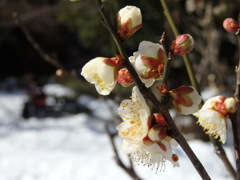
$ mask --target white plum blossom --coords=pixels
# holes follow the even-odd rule
[[[132,91],[132,100],[125,100],[123,101],[118,109],[119,114],[123,120],[123,122],[119,125],[117,127],[119,134],[119,136],[123,139],[130,141],[139,141],[141,140],[147,135],[148,131],[148,124],[147,126],[149,115],[150,117],[150,110],[145,100],[137,87],[135,86]]]
[[[133,53],[133,56],[129,57],[129,59],[131,63],[135,69],[143,83],[148,87],[149,87],[153,84],[155,80],[160,78],[162,71],[163,73],[163,68],[158,68],[164,66],[166,59],[163,48],[163,46],[157,43],[153,43],[148,41],[142,41],[139,45],[138,51]]]
[[[202,98],[198,93],[193,87],[185,86],[181,86],[176,89],[170,91],[169,94],[173,101],[173,103],[178,111],[183,114],[185,115],[192,114],[198,111],[199,109],[199,105],[202,99]]]
[[[118,69],[121,63],[121,62],[118,58],[120,57],[112,58],[98,57],[89,61],[83,68],[81,74],[86,80],[92,84],[95,84],[96,89],[99,94],[103,95],[107,95],[112,91],[115,86],[117,82],[117,75]]]
[[[125,38],[132,36],[134,33],[142,27],[142,19],[141,10],[138,8],[134,6],[127,6],[121,9],[120,10],[117,15],[117,19],[118,33],[120,37]]]
[[[198,124],[203,127],[207,134],[211,135],[216,138],[220,137],[220,142],[225,143],[226,139],[226,134],[227,124],[226,120],[228,119],[229,115],[230,114],[236,112],[238,105],[237,106],[237,101],[233,98],[226,98],[223,96],[217,96],[207,100],[200,110],[196,113],[192,115],[198,117]]]

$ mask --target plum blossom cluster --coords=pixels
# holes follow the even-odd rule
[[[122,148],[123,152],[130,155],[131,158],[136,161],[136,164],[142,164],[156,168],[156,172],[159,170],[164,170],[166,160],[171,161],[174,167],[179,167],[178,156],[172,152],[172,147],[177,146],[177,142],[167,133],[169,128],[164,118],[159,113],[151,114],[149,106],[137,87],[133,87],[131,100],[124,100],[117,110],[123,121],[117,128],[119,136],[123,139]],[[119,54],[114,57],[97,57],[89,61],[83,68],[81,74],[88,82],[94,84],[98,93],[102,95],[109,95],[117,83],[121,84],[124,88],[133,84],[134,80],[129,71],[123,67],[125,62]],[[166,63],[168,59],[165,50],[161,44],[148,41],[143,41],[139,43],[138,51],[133,53],[128,59],[135,70],[139,78],[146,87],[151,87],[156,80],[161,80],[162,78]],[[157,87],[161,93],[169,96],[178,111],[183,114],[192,114],[198,111],[198,107],[201,101],[201,97],[193,87],[184,86],[168,91],[166,86]],[[134,6],[126,6],[119,11],[116,17],[116,23],[118,28],[117,33],[122,40],[130,37],[138,30],[142,27],[142,17],[140,9]],[[193,39],[190,35],[186,34],[178,37],[171,43],[169,51],[174,55],[183,55],[191,51],[194,45]]]
[[[118,110],[119,114],[124,121],[119,125],[117,127],[119,135],[123,140],[122,147],[122,151],[127,154],[131,154],[131,158],[136,161],[137,165],[139,164],[143,164],[156,169],[156,173],[159,169],[162,170],[165,166],[165,160],[172,162],[174,168],[179,166],[178,160],[178,156],[172,153],[172,146],[177,146],[177,142],[173,139],[167,135],[168,126],[161,114],[155,114],[151,115],[149,107],[146,102],[142,95],[139,91],[139,89],[135,86],[132,91],[132,100],[124,100],[121,104]]]
[[[194,114],[192,114],[199,118],[198,120],[198,124],[203,127],[207,134],[211,135],[216,138],[220,137],[219,138],[219,140],[223,143],[225,143],[226,139],[226,134],[227,124],[226,120],[228,119],[231,114],[235,113],[238,107],[238,105],[237,101],[233,98],[232,97],[226,98],[223,96],[217,96],[207,100],[200,110]]]
[[[134,81],[131,75],[125,67],[121,67],[123,61],[120,55],[115,55],[116,57],[109,58],[107,57],[98,57],[93,59],[86,64],[83,68],[81,73],[85,78],[90,83],[94,84],[99,94],[104,95],[109,95],[114,88],[117,82],[121,84],[122,86],[127,87],[134,83]],[[139,44],[138,51],[133,53],[133,56],[129,56],[129,60],[139,76],[139,77],[145,85],[146,87],[150,87],[156,80],[161,80],[167,58],[162,45],[158,43],[154,43],[149,41],[143,41]],[[126,6],[119,11],[116,18],[117,28],[118,26],[118,35],[123,39],[130,37],[138,30],[142,27],[142,17],[140,9],[134,6]],[[189,52],[193,49],[193,38],[189,35],[181,35],[172,43],[171,48],[172,53],[176,55],[183,55]]]

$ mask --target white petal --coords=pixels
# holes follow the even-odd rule
[[[97,73],[100,78],[101,79],[107,84],[111,85],[114,84],[114,67],[107,65],[104,63],[99,63],[97,71]]]
[[[153,43],[149,41],[142,41],[139,45],[139,52],[140,56],[146,56],[154,58],[158,58],[158,51],[159,49],[163,49],[162,45],[161,45],[157,43]]]
[[[226,120],[222,118],[220,114],[216,111],[208,109],[201,109],[201,110],[194,114],[195,115],[199,117],[198,123],[207,131],[205,132],[216,137],[219,136],[220,136],[220,141],[221,139],[222,143],[225,143],[226,139]]]
[[[118,12],[118,14],[121,20],[121,24],[123,24],[130,19],[132,20],[132,27],[134,27],[140,24],[142,24],[142,17],[140,9],[134,6],[127,6],[123,8]]]
[[[179,113],[186,115],[192,114],[198,111],[199,109],[199,108],[198,104],[196,104],[194,103],[191,107],[181,106],[180,104],[181,108],[181,112]]]
[[[117,82],[114,78],[114,67],[108,65],[104,63],[103,64],[104,57],[99,57],[90,61],[84,66],[82,70],[81,75],[83,75],[87,81],[93,84],[95,84],[96,89],[100,95],[107,95],[112,91],[115,86]]]
[[[153,86],[152,85],[155,81],[155,79],[153,78],[147,79],[141,78],[142,71],[143,72],[147,70],[147,67],[143,64],[140,55],[139,57],[139,52],[136,52],[132,55],[134,56],[129,57],[129,59],[131,63],[135,69],[141,80],[145,85],[147,87]]]
[[[201,109],[207,109],[212,108],[212,104],[211,106],[212,101],[216,101],[221,102],[220,98],[223,96],[216,96],[214,97],[213,97],[209,99],[206,101],[205,102]]]
[[[95,84],[92,82],[94,74],[98,71],[97,70],[99,63],[101,63],[103,59],[104,59],[106,58],[98,57],[96,58],[91,60],[86,64],[85,65],[82,69],[81,75],[84,76],[85,79],[89,82],[93,84]]]
[[[143,139],[146,135],[148,131],[148,127],[147,124],[150,113],[149,107],[147,105],[145,100],[137,87],[135,86],[132,91],[132,100],[125,100],[123,101],[118,109],[118,112],[121,117],[124,121],[123,123],[122,123],[118,126],[117,127],[119,134],[120,137],[126,140],[137,141],[139,141]]]

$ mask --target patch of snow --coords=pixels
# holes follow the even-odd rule
[[[96,121],[93,117],[83,113],[66,117],[56,118],[44,118],[42,119],[32,118],[25,120],[21,118],[21,112],[24,102],[25,96],[21,94],[0,94],[0,173],[1,171],[0,180],[96,180],[132,180],[115,162],[113,151],[103,127],[105,121]],[[167,180],[171,179],[178,180],[202,180],[192,165],[190,161],[180,147],[176,147],[173,151],[179,155],[180,168],[172,168],[172,164],[167,161],[165,171],[155,174],[155,170],[151,170],[151,167],[141,166],[134,167],[137,173],[143,180]],[[229,180],[231,179],[225,169],[223,164],[213,152],[213,145],[197,140],[188,142],[210,175],[212,179],[223,180]],[[96,100],[92,99],[89,105],[99,116],[110,116],[111,113],[106,110],[103,100]],[[115,140],[120,154],[125,164],[129,163],[129,158],[120,151],[121,139],[117,137]],[[226,152],[232,163],[234,163],[234,157],[231,148],[225,146]]]
[[[75,92],[72,89],[62,85],[58,84],[46,84],[45,86],[44,84],[43,91],[44,93],[50,96],[61,97],[67,97],[71,98],[75,96]]]

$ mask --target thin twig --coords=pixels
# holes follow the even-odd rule
[[[55,59],[52,58],[41,49],[41,48],[35,41],[32,37],[29,32],[22,23],[21,19],[20,18],[16,12],[14,12],[12,16],[13,16],[15,23],[16,24],[20,27],[27,39],[31,44],[34,48],[44,60],[48,62],[54,66],[60,69],[66,70],[65,69],[59,62],[58,59],[55,58]]]
[[[163,116],[166,121],[171,129],[173,138],[178,142],[185,152],[198,172],[202,179],[209,180],[211,179],[207,173],[205,169],[192,150],[185,139],[180,132],[176,126],[173,120],[168,111],[168,107],[165,105],[160,103],[150,89],[146,88],[146,86],[142,83],[135,70],[128,59],[124,45],[122,41],[118,35],[117,34],[107,15],[106,14],[104,7],[101,0],[96,0],[100,14],[102,15],[105,27],[108,29],[112,36],[119,50],[120,54],[124,60],[125,61],[125,65],[132,76],[136,84],[145,98],[150,100],[156,107]]]

